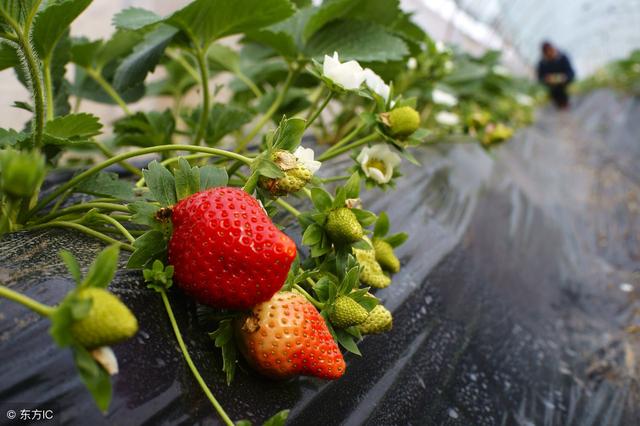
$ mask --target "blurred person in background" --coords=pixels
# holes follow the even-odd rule
[[[542,57],[538,64],[537,72],[538,80],[548,88],[550,96],[558,109],[567,109],[569,105],[569,98],[567,92],[568,85],[573,81],[575,76],[574,71],[568,57],[549,42],[546,41],[542,43]]]

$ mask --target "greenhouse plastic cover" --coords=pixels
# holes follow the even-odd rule
[[[531,64],[535,64],[539,56],[540,44],[543,40],[548,39],[568,53],[574,61],[579,72],[584,75],[592,72],[609,61],[623,57],[640,45],[640,0],[482,0],[422,0],[426,7],[444,9],[449,9],[456,6],[497,31],[507,44],[511,45]],[[455,14],[447,13],[450,19],[455,19]]]
[[[640,423],[640,399],[638,395],[638,342],[627,332],[638,309],[638,283],[640,211],[640,143],[640,101],[601,90],[577,101],[572,112],[559,114],[547,108],[540,111],[535,126],[523,130],[504,147],[488,154],[475,144],[460,143],[416,150],[423,167],[405,165],[398,190],[393,193],[372,192],[364,202],[373,211],[387,210],[397,231],[408,231],[410,239],[399,251],[403,266],[392,286],[376,293],[394,314],[394,328],[389,334],[366,337],[361,346],[363,357],[347,355],[347,375],[333,383],[305,377],[283,382],[270,381],[243,369],[231,386],[226,386],[219,355],[194,304],[173,290],[171,299],[193,357],[216,396],[234,419],[247,418],[258,423],[282,409],[291,408],[291,425],[530,424],[628,425]],[[216,424],[221,423],[189,371],[177,348],[159,296],[145,288],[137,271],[120,270],[111,288],[137,313],[141,328],[136,338],[115,347],[121,371],[114,379],[114,401],[104,418],[75,374],[70,352],[57,349],[46,331],[49,323],[8,300],[0,301],[0,400],[9,405],[53,406],[63,425]],[[45,303],[57,303],[74,284],[55,253],[70,246],[86,267],[100,247],[96,242],[63,230],[11,234],[0,240],[0,276],[9,286]]]

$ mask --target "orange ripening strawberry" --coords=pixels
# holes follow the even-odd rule
[[[272,299],[254,307],[252,312],[237,319],[235,323],[238,346],[249,363],[259,372],[269,377],[282,379],[298,375],[308,375],[326,379],[337,379],[344,374],[346,367],[342,354],[329,331],[323,318],[312,304],[299,294],[291,292],[279,292]]]
[[[296,254],[296,244],[275,226],[257,200],[241,189],[228,187],[218,187],[202,191],[185,198],[174,206],[172,215],[173,231],[169,244],[168,257],[170,264],[174,266],[174,277],[178,285],[188,294],[203,304],[226,309],[248,309],[261,302],[268,300],[282,287]]]

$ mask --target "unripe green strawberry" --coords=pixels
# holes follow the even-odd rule
[[[385,241],[381,239],[373,239],[373,245],[375,253],[375,258],[382,268],[392,273],[397,273],[400,269],[400,262],[394,253],[393,248],[390,244]]]
[[[359,324],[365,321],[369,314],[365,308],[363,307],[353,299],[347,296],[339,296],[335,302],[334,309],[330,316],[331,323],[338,328],[345,328]]]
[[[380,265],[376,260],[375,251],[371,250],[353,249],[353,252],[357,260],[361,267],[360,276],[360,281],[364,284],[376,288],[383,288],[388,287],[391,283],[391,279],[384,274]]]
[[[369,314],[369,315],[365,321],[357,326],[361,334],[377,334],[391,330],[393,321],[391,313],[382,305],[378,304]]]
[[[404,138],[407,137],[416,131],[420,125],[420,115],[416,110],[408,106],[396,108],[388,113],[387,118],[388,124],[393,135],[400,138]]]
[[[29,197],[37,191],[44,177],[45,171],[45,159],[43,155],[36,151],[29,152],[15,150],[11,148],[0,151],[0,191],[17,198],[24,197]]]
[[[86,348],[91,349],[103,346],[109,346],[120,342],[132,337],[138,331],[138,322],[132,312],[113,294],[101,288],[86,288],[78,292],[79,299],[92,299],[91,307],[87,316],[71,324],[71,332],[76,341]]]
[[[329,211],[326,223],[325,228],[332,241],[339,244],[347,244],[355,242],[361,239],[364,234],[364,230],[351,209],[344,207]]]
[[[302,189],[312,178],[312,173],[304,165],[300,164],[295,156],[287,151],[281,150],[275,152],[272,156],[272,161],[283,171],[284,176],[280,178],[273,178],[261,177],[259,182],[261,187],[265,189],[275,196],[281,196],[296,192]]]

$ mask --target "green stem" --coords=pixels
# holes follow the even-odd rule
[[[322,178],[320,179],[322,183],[329,183],[338,181],[345,180],[349,179],[351,176],[347,175],[343,176],[337,176],[326,178]]]
[[[302,213],[294,207],[292,205],[285,201],[280,198],[279,198],[275,200],[275,202],[293,215],[297,217]]]
[[[194,159],[206,158],[211,156],[211,154],[199,153],[201,154],[195,154],[178,157],[172,157],[162,161],[160,164],[166,166],[175,162],[179,161],[180,157],[188,161]],[[145,179],[143,175],[136,183],[135,185],[138,189],[144,185]]]
[[[34,147],[39,149],[41,147],[44,130],[45,116],[45,101],[40,70],[40,66],[37,61],[30,42],[29,37],[31,23],[41,1],[39,0],[32,5],[32,9],[26,19],[24,31],[16,21],[0,6],[0,15],[14,31],[16,34],[17,41],[23,52],[32,93],[34,101],[34,120],[33,143]]]
[[[46,223],[30,226],[23,228],[26,230],[33,230],[50,228],[55,227],[69,228],[77,230],[95,238],[99,239],[110,244],[118,244],[123,249],[133,252],[135,249],[132,245],[124,243],[92,229],[78,223],[65,221],[54,221]]]
[[[196,57],[200,74],[200,81],[203,93],[202,106],[200,113],[200,120],[197,132],[193,142],[194,145],[199,145],[205,134],[208,122],[210,103],[208,68],[205,56],[205,52],[201,47],[197,47],[196,53]],[[199,44],[193,43],[197,46]]]
[[[333,97],[334,93],[333,91],[330,91],[328,95],[321,104],[308,119],[306,124],[305,127],[306,128],[310,127],[311,125],[321,113]]]
[[[49,306],[36,301],[29,297],[20,293],[10,289],[4,285],[0,285],[0,296],[18,303],[26,307],[42,316],[48,317],[54,312],[55,308]]]
[[[181,350],[184,358],[188,365],[192,373],[207,397],[214,407],[225,424],[229,426],[233,426],[234,424],[223,408],[216,399],[202,377],[190,356],[182,336],[169,301],[165,291],[163,289],[160,293],[173,330]]]
[[[375,133],[373,133],[356,141],[348,145],[340,147],[336,149],[333,147],[324,152],[318,159],[320,161],[325,161],[335,157],[343,153],[351,150],[357,147],[365,144],[378,138],[379,136]]]
[[[189,145],[162,145],[152,147],[144,148],[119,154],[75,176],[64,184],[59,186],[52,193],[40,200],[38,204],[33,208],[27,216],[27,219],[36,212],[44,207],[53,200],[66,191],[72,188],[80,182],[107,167],[111,165],[127,159],[148,154],[169,151],[201,152],[241,161],[247,164],[251,164],[252,159],[237,153],[216,148],[206,147],[200,147]]]
[[[135,241],[135,239],[123,225],[114,218],[104,214],[97,214],[96,216],[115,227],[132,245]]]
[[[336,149],[344,145],[353,139],[365,126],[365,124],[363,123],[348,134],[343,138],[331,146],[328,150]]]
[[[317,308],[321,310],[325,306],[314,298],[304,289],[298,284],[293,284],[293,288],[300,293],[310,302]]]
[[[53,120],[54,116],[54,105],[53,88],[51,74],[50,63],[51,59],[47,56],[42,60],[43,71],[44,83],[46,94],[46,116],[48,121]]]
[[[283,86],[271,106],[247,136],[239,142],[236,148],[236,152],[242,152],[270,119],[280,106],[284,100],[285,96],[294,79],[298,74],[299,71],[292,71],[290,70]]]
[[[129,210],[126,206],[118,204],[102,202],[89,202],[68,207],[49,214],[34,221],[34,224],[39,224],[50,220],[60,216],[66,215],[73,212],[89,210],[96,208],[96,209],[100,209],[112,211],[117,211],[129,213]]]
[[[109,83],[109,82],[104,79],[100,71],[92,68],[86,68],[85,70],[87,74],[97,82],[101,87],[120,107],[126,115],[131,115],[132,113],[129,109],[126,103]]]
[[[200,83],[200,76],[194,67],[178,52],[174,52],[170,50],[167,52],[167,56],[174,60],[185,69],[190,76],[197,82]]]
[[[241,72],[236,72],[235,74],[238,79],[248,86],[251,91],[253,92],[256,97],[258,97],[262,96],[262,92],[260,90],[251,79],[249,79],[246,75]]]
[[[115,156],[115,153],[108,148],[102,143],[96,141],[95,144],[98,149],[108,158],[111,158]],[[118,163],[125,169],[131,173],[138,176],[142,176],[141,170],[124,161]]]

